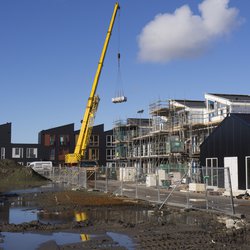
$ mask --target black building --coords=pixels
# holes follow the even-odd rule
[[[11,144],[11,123],[8,123],[0,125],[0,148],[1,150],[0,159],[4,159],[12,157],[11,156]]]
[[[73,153],[78,137],[80,130],[74,131],[74,123],[41,131],[39,134],[39,144],[41,144],[41,155],[44,160],[48,160],[52,161],[54,165],[64,164],[65,159],[65,155],[69,153]],[[93,126],[88,147],[87,146],[85,158],[87,160],[93,160],[97,161],[100,166],[106,166],[107,157],[106,154],[106,140],[110,139],[108,135],[112,133],[112,130],[104,132],[104,124]]]
[[[105,138],[105,150],[106,148],[105,156],[106,154],[105,160],[106,164],[105,165],[109,167],[115,167],[115,161],[114,163],[115,155],[115,148],[114,139],[113,130],[109,130],[104,132]]]
[[[38,143],[27,144],[25,143],[11,143],[11,123],[8,123],[0,125],[0,139],[1,159],[11,159],[20,164],[25,166],[34,161],[45,161],[47,160],[52,161],[55,166],[64,164],[66,154],[74,152],[75,145],[79,134],[79,130],[75,131],[73,123],[71,124],[61,126],[40,131],[38,135]],[[100,166],[106,166],[106,164],[113,164],[114,149],[113,148],[113,130],[104,131],[104,125],[102,124],[93,127],[91,136],[90,137],[90,141],[87,149],[85,158],[88,160],[96,160]]]
[[[41,146],[41,154],[42,160],[47,160],[52,161],[54,165],[57,165],[64,162],[65,157],[65,153],[66,154],[73,152],[75,143],[74,123],[62,126],[61,126],[40,131],[38,137],[38,142]]]
[[[41,160],[40,151],[40,146],[41,145],[32,143],[33,144],[25,143],[11,143],[11,123],[8,123],[0,125],[0,141],[1,155],[1,159],[11,159],[20,164],[21,165],[26,165],[31,162]]]
[[[250,189],[250,148],[249,144],[250,140],[250,114],[231,114],[226,117],[216,129],[212,132],[200,146],[200,160],[201,166],[211,167],[212,172],[214,168],[213,178],[215,179],[211,181],[211,185],[219,187],[224,187],[225,183],[225,176],[222,172],[218,173],[216,167],[228,167],[230,171],[232,185],[233,191]]]
[[[11,142],[11,123],[8,123],[0,125],[0,145],[4,145],[12,143]]]
[[[92,133],[90,137],[89,145],[88,146],[86,150],[86,154],[85,156],[86,160],[94,160],[98,162],[99,166],[105,166],[106,164],[106,135],[104,131],[104,124],[99,125],[93,126]],[[78,131],[75,131],[75,142],[76,144],[77,140],[80,130],[76,130]]]

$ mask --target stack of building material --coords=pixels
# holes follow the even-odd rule
[[[127,101],[127,97],[123,96],[120,96],[112,98],[112,102],[115,103],[119,103],[126,102]]]

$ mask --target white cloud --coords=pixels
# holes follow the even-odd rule
[[[145,26],[138,37],[139,48],[139,52],[138,56],[141,61],[146,62],[166,62],[174,59],[194,57],[203,53],[214,40],[230,32],[235,26],[239,24],[238,9],[228,7],[229,0],[204,0],[198,7],[201,15],[194,15],[188,5],[184,5],[171,14],[168,13],[156,15],[154,19]]]

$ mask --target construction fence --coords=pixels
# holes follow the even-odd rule
[[[169,205],[187,208],[191,208],[205,210],[214,210],[229,214],[235,214],[229,168],[212,168],[204,167],[193,169],[190,167],[182,167],[174,168],[168,165],[168,168],[162,168],[156,169],[155,173],[149,174],[141,173],[137,172],[135,168],[121,167],[120,168],[112,167],[107,168],[103,167],[96,173],[95,180],[91,184],[93,188],[101,191],[113,193],[117,195],[126,196],[137,199],[148,200],[157,203],[161,208],[165,205]]]
[[[39,171],[38,173],[51,180],[55,183],[64,184],[65,187],[74,188],[78,189],[87,188],[87,173],[85,169],[84,168],[76,167],[53,167],[51,171]]]
[[[77,167],[64,168],[54,167],[52,171],[42,174],[57,183],[63,183],[71,188],[82,189],[87,189],[93,191],[100,191],[116,195],[149,201],[158,204],[160,210],[163,206],[168,205],[185,208],[189,208],[205,210],[214,210],[229,214],[235,214],[234,207],[231,183],[229,168],[213,168],[203,167],[195,169],[188,167],[174,169],[170,167],[167,169],[162,168],[156,169],[155,173],[147,174],[138,172],[135,168],[123,167],[107,167],[103,166],[90,173],[83,168]]]

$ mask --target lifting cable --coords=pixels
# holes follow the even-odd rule
[[[122,83],[121,69],[120,58],[121,60],[120,45],[120,12],[119,10],[118,17],[118,51],[117,55],[118,65],[118,70],[116,82],[115,96],[116,97],[112,98],[112,102],[116,104],[117,103],[127,102],[127,98],[124,94]]]

